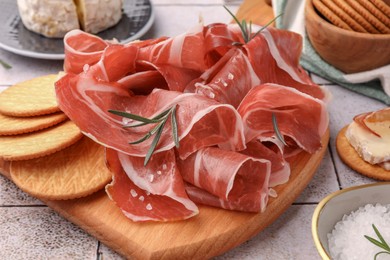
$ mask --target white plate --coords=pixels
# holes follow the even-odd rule
[[[6,50],[20,55],[34,58],[60,60],[64,58],[64,46],[62,38],[52,39],[54,38],[48,38],[28,30],[23,24],[20,18],[16,2],[16,0],[0,0],[0,7],[1,12],[0,19],[0,47]],[[139,38],[147,32],[153,24],[154,16],[154,10],[150,0],[124,0],[123,5],[123,14],[121,19],[118,24],[113,27],[99,33],[98,36],[104,39],[116,39],[122,43],[128,42]]]

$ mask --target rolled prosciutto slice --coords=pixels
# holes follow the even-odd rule
[[[73,30],[66,34],[64,38],[64,53],[65,51],[64,68],[65,72],[78,74],[83,71],[84,64],[93,65],[99,61],[106,47],[107,47],[111,44],[98,37],[91,34],[86,33],[80,30]]]
[[[226,204],[229,209],[233,209],[251,212],[259,212],[265,209],[267,203],[270,172],[271,166],[269,161],[264,159],[258,159],[239,153],[220,149],[213,147],[209,147],[198,151],[185,160],[178,160],[178,165],[184,180],[189,183],[217,197],[219,202],[222,206]],[[203,204],[215,206],[216,202],[214,199],[209,202],[201,200]],[[191,198],[197,202],[201,201],[191,195]]]
[[[283,150],[283,146],[277,137],[273,124],[273,113],[277,121],[277,125],[280,132],[287,139],[292,141],[291,145],[296,145],[309,153],[313,153],[321,147],[321,138],[325,132],[328,126],[328,116],[324,102],[309,95],[302,93],[295,89],[275,84],[263,84],[252,89],[242,101],[238,110],[243,119],[245,127],[245,134],[247,142],[257,139],[261,141],[270,141],[274,142]]]
[[[182,179],[178,171],[175,161],[175,156],[173,150],[166,151],[153,156],[147,167],[144,167],[142,158],[129,156],[111,149],[106,149],[107,164],[113,174],[113,182],[106,187],[106,192],[128,218],[134,221],[170,221],[186,219],[198,214],[198,208],[187,196]]]
[[[276,146],[271,148],[267,146],[263,143],[257,140],[253,140],[247,144],[247,148],[239,153],[245,154],[254,158],[263,159],[269,160],[271,164],[270,178],[269,185],[270,187],[274,187],[278,185],[286,183],[289,179],[290,174],[291,172],[289,163],[285,159],[280,151]]]

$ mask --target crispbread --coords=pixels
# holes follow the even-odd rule
[[[54,84],[57,78],[57,75],[48,75],[39,77],[16,84],[6,89],[0,93],[0,113],[9,116],[34,116],[48,114],[60,111],[56,101]]]
[[[104,147],[94,142],[85,136],[82,140],[63,150],[45,157],[31,160],[21,161],[13,161],[10,168],[11,178],[17,186],[26,192],[41,199],[60,200],[80,198],[91,194],[101,189],[111,181],[111,174],[105,164]]]
[[[389,181],[390,179],[390,171],[386,170],[380,166],[370,164],[363,160],[355,150],[349,143],[345,135],[346,129],[347,131],[348,126],[345,126],[338,134],[336,140],[336,148],[339,155],[343,162],[351,168],[357,172],[368,177],[380,180],[384,180]]]
[[[0,136],[0,158],[11,161],[18,160],[26,160],[41,157],[61,150],[77,142],[82,136],[82,134],[77,126],[72,121],[68,120],[55,126],[38,131],[30,133],[13,136]]]
[[[64,113],[60,112],[59,113],[55,113],[47,115],[38,116],[32,117],[16,117],[8,116],[0,114],[0,135],[15,135],[20,134],[37,131],[57,124],[67,119],[67,117]]]

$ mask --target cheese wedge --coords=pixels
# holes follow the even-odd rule
[[[387,170],[390,170],[390,120],[364,120],[367,128],[363,127],[356,122],[355,121],[350,124],[346,132],[346,136],[349,142],[354,148],[360,156],[364,160],[371,164],[377,164],[381,166]]]
[[[76,8],[72,0],[17,0],[17,2],[19,13],[23,23],[27,29],[51,38],[57,38],[62,37],[69,31],[75,29],[79,29],[79,25]]]
[[[61,38],[68,32],[74,29],[81,29],[89,33],[95,34],[115,25],[118,23],[122,16],[122,10],[123,0],[17,0],[19,13],[23,23],[27,29],[51,38]]]
[[[81,29],[87,32],[95,34],[108,28],[113,26],[118,23],[121,18],[122,14],[122,0],[74,0],[77,7],[78,18],[81,25]]]

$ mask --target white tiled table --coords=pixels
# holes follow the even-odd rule
[[[364,112],[376,110],[386,106],[382,103],[349,91],[326,81],[314,75],[310,75],[315,82],[327,87],[334,96],[329,106],[331,136],[327,153],[312,181],[304,191],[284,214],[266,229],[253,238],[234,249],[215,259],[319,259],[311,235],[311,218],[316,205],[323,197],[332,192],[344,188],[374,181],[356,173],[341,162],[335,148],[335,139],[338,132],[342,127],[351,122],[354,115]],[[11,182],[0,176],[0,259],[122,259],[117,254],[76,226],[61,217],[38,200],[33,198],[21,191]],[[203,17],[205,24],[213,22],[228,22],[232,19],[222,7],[223,0],[204,0],[200,1],[180,0],[155,0],[155,22],[152,28],[143,38],[149,38],[161,36],[172,36],[182,33],[198,22],[199,16]],[[62,69],[62,61],[38,60],[19,56],[0,49],[0,58],[12,65],[12,70],[6,70],[0,66],[0,91],[15,83],[38,76],[57,72]],[[233,11],[237,11],[240,1],[229,1],[228,7]]]

